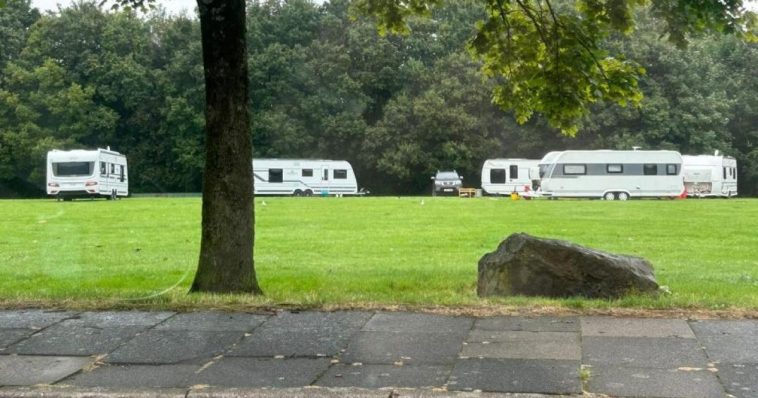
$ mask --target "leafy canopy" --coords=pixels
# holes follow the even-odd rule
[[[535,112],[543,114],[551,125],[569,136],[578,131],[578,123],[588,112],[591,105],[600,101],[612,102],[623,106],[640,104],[643,96],[637,82],[645,70],[633,61],[624,59],[623,54],[612,54],[602,48],[603,42],[615,33],[628,34],[635,28],[634,9],[648,4],[648,0],[578,0],[572,5],[552,0],[484,0],[487,14],[485,20],[478,22],[476,35],[469,44],[471,54],[482,62],[482,72],[496,81],[492,101],[504,109],[513,110],[518,121],[525,124]],[[680,46],[685,46],[689,35],[707,32],[719,32],[735,34],[754,41],[757,23],[755,14],[745,10],[741,0],[652,0],[651,9],[666,23],[665,32],[669,40]],[[380,32],[395,32],[408,33],[407,19],[412,16],[429,16],[433,8],[441,5],[441,0],[357,0],[355,6],[358,12],[375,16]]]

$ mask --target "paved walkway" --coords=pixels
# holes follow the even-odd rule
[[[187,313],[157,312],[54,312],[32,311],[0,311],[0,396],[85,395],[94,392],[124,396],[151,395],[179,396],[244,395],[314,397],[335,395],[377,397],[400,396],[487,396],[491,393],[509,393],[638,397],[758,397],[758,320],[726,320],[636,319],[601,317],[457,317],[410,313],[374,312],[283,312],[273,315],[209,312]]]

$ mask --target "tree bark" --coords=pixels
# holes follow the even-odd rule
[[[202,230],[198,269],[191,288],[192,292],[243,293],[262,294],[255,276],[253,257],[254,229],[252,155],[252,141],[249,128],[247,59],[245,37],[245,0],[198,0],[201,28],[206,97],[205,115],[206,119],[206,155],[203,179]]]

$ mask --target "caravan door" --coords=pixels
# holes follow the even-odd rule
[[[323,195],[328,195],[329,191],[329,174],[330,170],[329,167],[323,167],[322,170],[322,178],[321,182],[320,193]]]

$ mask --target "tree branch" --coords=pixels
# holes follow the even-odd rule
[[[553,21],[553,35],[558,38],[559,32],[560,24],[555,12],[549,0],[545,0],[550,14]],[[556,62],[560,57],[560,52],[558,46],[556,46],[555,53]]]
[[[516,1],[524,12],[527,17],[531,20],[533,25],[544,43],[549,49],[550,45],[544,32],[543,32],[539,23],[535,17],[531,12],[531,9],[521,0],[516,0]]]
[[[593,62],[599,69],[600,73],[604,80],[609,81],[609,79],[605,73],[604,69],[595,56],[592,50],[584,37],[582,37],[583,33],[581,30],[577,30],[577,40],[580,45],[588,54],[592,58]],[[561,24],[553,7],[549,0],[545,0],[552,18],[554,22],[554,28],[553,26],[554,35],[558,37],[560,29],[565,29],[565,27]],[[556,45],[556,52],[558,52],[558,48]],[[556,55],[556,60],[558,59]]]
[[[499,9],[501,18],[504,24],[506,30],[507,44],[507,48],[510,53],[512,46],[512,40],[511,27],[506,17],[507,13],[503,7],[503,0],[496,0],[498,8]]]

